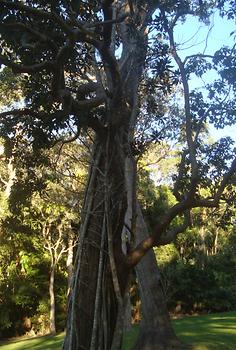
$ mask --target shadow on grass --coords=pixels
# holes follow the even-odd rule
[[[198,316],[186,317],[173,321],[174,328],[177,334],[184,343],[189,344],[191,350],[236,350],[236,312],[232,312],[230,313],[226,313],[202,316]],[[13,342],[9,342],[0,344],[0,350],[60,350],[63,343],[64,333],[62,333],[53,337],[52,336],[48,336]],[[123,343],[122,350],[131,350],[134,345],[138,334],[139,328],[136,324],[131,331],[125,334]]]
[[[231,313],[214,314],[210,315],[202,316],[185,317],[185,318],[173,321],[173,325],[176,332],[181,339],[185,342],[194,344],[198,344],[193,347],[194,350],[212,350],[210,349],[219,350],[236,350],[236,312]]]
[[[194,316],[181,318],[172,322],[174,328],[177,334],[184,343],[189,344],[191,350],[236,350],[236,312],[229,312],[231,313],[214,314],[202,316]],[[138,335],[138,325],[132,327],[131,331],[126,333],[123,343],[122,350],[131,350],[134,345]]]

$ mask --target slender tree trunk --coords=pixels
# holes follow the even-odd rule
[[[200,219],[201,225],[199,229],[200,240],[200,247],[199,262],[202,269],[204,269],[205,265],[206,265],[207,255],[206,235],[206,231],[204,223],[205,223],[206,219],[206,212],[204,208],[203,208],[201,213],[201,217]]]
[[[218,251],[218,243],[219,233],[219,229],[217,226],[215,229],[215,234],[213,246],[212,253],[212,255],[216,255]]]
[[[56,329],[55,314],[56,316],[55,301],[54,285],[55,279],[55,264],[53,264],[51,265],[50,274],[49,291],[50,299],[50,333],[52,334],[56,334]]]
[[[6,183],[5,193],[7,200],[10,197],[11,189],[14,183],[15,177],[16,177],[16,173],[13,164],[13,158],[12,156],[8,162],[7,166],[8,170],[8,181]]]
[[[68,284],[67,291],[67,295],[69,295],[71,287],[72,282],[73,264],[73,259],[74,241],[73,236],[71,233],[70,236],[68,238],[68,244],[67,261],[66,261],[68,277],[67,278]]]

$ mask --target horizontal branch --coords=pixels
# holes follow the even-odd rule
[[[39,72],[43,70],[52,70],[54,66],[54,63],[51,61],[46,61],[39,63],[38,63],[31,65],[24,65],[13,62],[3,55],[0,55],[0,64],[2,64],[11,68],[14,73],[27,73],[29,74]]]
[[[100,96],[92,98],[81,100],[78,101],[73,99],[72,101],[71,112],[72,114],[77,115],[79,111],[85,110],[92,109],[101,105],[105,102],[105,96]],[[3,118],[9,116],[15,116],[32,115],[36,115],[39,117],[40,115],[32,109],[28,108],[25,108],[21,109],[16,109],[5,111],[0,113],[0,118]]]
[[[91,92],[95,92],[98,88],[99,86],[97,82],[90,82],[83,84],[79,85],[76,89],[76,93],[81,94],[86,94],[84,95],[91,93]]]
[[[100,40],[98,40],[94,32],[87,29],[86,28],[86,27],[81,25],[77,25],[78,28],[77,29],[73,29],[73,37],[75,41],[86,42],[92,45],[98,49],[99,50],[101,46],[101,44]]]
[[[134,267],[142,258],[149,250],[155,246],[159,245],[160,240],[162,235],[168,228],[173,219],[180,214],[182,214],[185,210],[190,209],[194,205],[193,201],[186,200],[182,201],[184,202],[178,203],[171,208],[170,208],[168,212],[165,216],[162,222],[156,226],[152,235],[142,241],[137,245],[135,249],[131,251],[129,255],[126,258],[126,264],[130,267]]]
[[[97,107],[101,105],[105,102],[105,97],[103,96],[97,96],[97,97],[85,99],[83,100],[73,100],[72,105],[72,109],[74,109],[74,111],[79,111],[82,109],[91,109]]]
[[[30,27],[23,23],[17,22],[15,23],[2,23],[0,24],[2,27],[9,28],[16,28],[21,29],[31,34],[36,37],[40,40],[45,42],[50,40],[50,38],[36,30]]]
[[[206,207],[213,208],[218,206],[222,195],[224,190],[230,179],[236,172],[236,157],[233,161],[229,170],[224,176],[217,191],[213,199],[205,198],[200,198],[200,199],[190,196],[181,202],[171,207],[160,224],[157,225],[152,234],[137,245],[130,253],[126,258],[126,263],[128,267],[134,267],[150,249],[154,247],[162,244],[162,239],[164,242],[165,238],[162,236],[166,231],[169,228],[170,224],[175,217],[182,214],[187,210],[194,208],[201,207]],[[178,227],[176,235],[180,232],[180,226],[178,230]],[[171,233],[174,234],[174,232]]]
[[[25,108],[23,109],[18,109],[10,110],[3,112],[0,113],[0,118],[3,118],[7,116],[13,115],[17,116],[28,115],[32,113],[33,111],[31,109]]]
[[[57,23],[65,33],[69,34],[73,34],[71,29],[63,19],[55,13],[53,12],[48,12],[44,10],[37,8],[35,8],[25,5],[21,2],[14,2],[10,1],[0,0],[0,5],[4,5],[8,8],[14,10],[19,10],[31,15],[37,17],[45,19],[49,19]]]
[[[213,59],[215,57],[212,55],[210,55],[198,53],[199,54],[195,54],[187,56],[186,56],[183,62],[184,65],[187,61],[188,60],[192,58],[209,58]]]
[[[128,16],[129,18],[129,14],[127,13],[126,13],[121,16],[117,17],[116,19],[110,20],[101,21],[93,22],[89,24],[85,24],[85,27],[88,28],[92,28],[101,26],[109,24],[117,24],[123,22]]]
[[[80,130],[77,130],[74,135],[70,137],[65,139],[66,138],[61,137],[61,138],[55,140],[52,144],[54,146],[59,143],[61,143],[61,147],[62,146],[65,144],[71,143],[77,140],[80,134]]]

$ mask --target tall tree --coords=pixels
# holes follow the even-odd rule
[[[221,11],[227,8],[228,2],[152,1],[80,1],[76,2],[62,1],[13,1],[0,0],[2,8],[1,21],[2,51],[0,57],[0,63],[10,67],[13,71],[24,75],[25,107],[0,113],[3,136],[9,140],[20,126],[32,144],[32,150],[39,156],[39,148],[48,147],[67,135],[69,130],[72,135],[63,142],[74,140],[83,128],[92,128],[94,146],[82,213],[79,247],[75,261],[75,269],[68,311],[67,332],[63,349],[117,349],[121,347],[122,332],[123,302],[131,270],[153,246],[169,241],[182,227],[175,230],[168,230],[175,217],[189,211],[193,207],[214,207],[218,205],[225,187],[236,169],[236,159],[229,168],[227,162],[223,162],[219,172],[215,163],[214,190],[205,198],[199,190],[199,183],[209,184],[211,180],[209,176],[211,169],[199,161],[199,155],[204,153],[199,142],[199,134],[205,118],[194,118],[202,113],[199,109],[190,114],[190,103],[194,108],[197,97],[191,103],[183,64],[179,61],[173,38],[173,29],[178,20],[184,20],[189,13],[205,20],[213,8],[220,7]],[[138,114],[145,120],[146,112],[155,113],[155,99],[151,98],[140,109],[139,100],[139,88],[145,67],[147,74],[150,69],[158,76],[168,71],[169,56],[170,52],[176,58],[184,88],[185,114],[182,122],[186,146],[183,152],[174,190],[178,202],[168,210],[151,234],[125,255],[122,250],[122,234],[127,206],[127,198],[125,168],[126,158],[132,155],[133,128]],[[153,42],[152,56],[148,56],[149,32],[153,28],[163,35],[169,37],[170,45],[162,44],[158,36]],[[228,50],[214,59],[221,64],[227,64]],[[162,88],[169,91],[169,74],[165,75],[168,84]],[[225,111],[227,116],[232,114],[229,103]],[[156,83],[155,79],[151,79],[150,91]],[[227,75],[223,74],[228,83],[234,84]],[[211,110],[210,118],[215,121],[219,113],[214,117]],[[213,164],[213,156],[207,159]],[[223,124],[230,120],[225,117]]]

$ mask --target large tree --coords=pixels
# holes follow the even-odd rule
[[[219,172],[214,159],[214,149],[208,156],[210,167],[202,161],[201,155],[206,151],[199,139],[203,124],[208,120],[215,122],[220,114],[222,123],[229,123],[228,115],[233,115],[233,104],[225,104],[224,113],[220,102],[215,109],[216,117],[212,106],[208,110],[202,100],[202,95],[190,97],[185,62],[181,61],[176,49],[173,33],[175,25],[189,14],[197,16],[204,22],[214,8],[220,8],[222,15],[234,15],[233,1],[225,2],[226,13],[224,10],[224,2],[190,1],[98,1],[17,1],[0,0],[1,10],[1,48],[0,63],[9,67],[17,74],[22,74],[25,103],[24,107],[1,112],[2,135],[13,143],[12,137],[21,129],[27,136],[36,155],[33,161],[38,162],[41,148],[49,147],[64,138],[64,143],[76,139],[81,131],[89,128],[93,130],[93,150],[82,214],[79,245],[75,261],[74,277],[68,311],[67,332],[63,349],[117,349],[121,348],[123,313],[123,302],[128,284],[130,271],[153,246],[170,241],[186,224],[172,230],[171,223],[175,217],[187,213],[194,207],[213,207],[218,205],[225,187],[236,168],[236,159],[230,167],[227,162],[221,162]],[[127,198],[127,185],[126,160],[133,157],[135,149],[134,132],[138,115],[144,123],[149,114],[155,114],[157,104],[152,95],[157,86],[168,92],[172,83],[168,57],[171,53],[178,66],[177,78],[183,82],[184,92],[184,117],[178,121],[182,125],[178,129],[185,141],[174,191],[178,202],[167,211],[150,235],[124,253],[122,249],[122,234],[127,209],[131,205],[131,219],[130,236],[135,235],[136,201],[133,183],[133,198],[130,204]],[[227,65],[233,51],[225,50],[213,58],[220,68]],[[149,92],[145,103],[141,105],[139,95],[143,90],[140,84],[143,77],[147,79],[146,87]],[[209,196],[202,197],[199,184],[212,187]],[[211,88],[212,96],[217,100],[216,93],[225,86],[219,83]],[[222,77],[235,88],[234,83],[224,68]],[[153,47],[149,47],[150,34],[154,28],[157,34],[151,41]],[[210,183],[211,166],[215,169],[214,182]],[[166,119],[158,118],[157,127],[166,123]],[[190,74],[195,63],[187,67]],[[159,39],[168,37],[169,43]],[[68,132],[72,135],[67,139]]]

